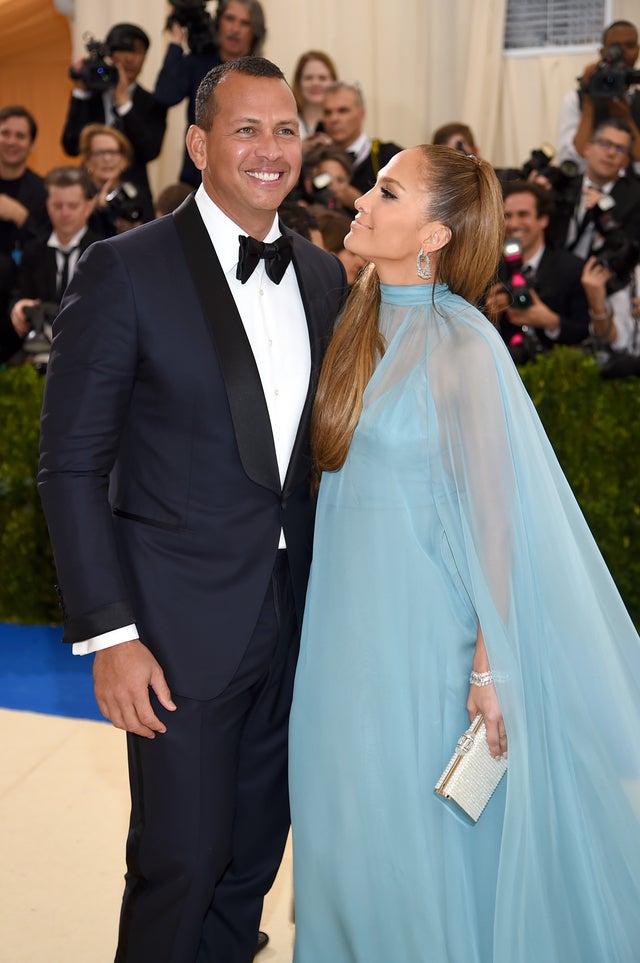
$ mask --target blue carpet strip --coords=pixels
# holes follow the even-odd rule
[[[92,677],[93,656],[76,657],[72,655],[71,646],[61,642],[62,631],[61,627],[34,626],[0,623],[0,707],[84,719],[103,720],[94,699]]]

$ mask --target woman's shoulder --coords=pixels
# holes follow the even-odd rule
[[[477,307],[458,295],[449,292],[439,307],[438,340],[438,348],[442,353],[455,352],[459,362],[479,362],[483,359],[495,358],[511,360],[500,334],[495,327]]]

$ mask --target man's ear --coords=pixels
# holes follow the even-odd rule
[[[207,157],[206,154],[206,132],[202,129],[195,125],[191,125],[188,129],[186,136],[186,144],[187,150],[192,161],[197,169],[202,171],[206,166]]]

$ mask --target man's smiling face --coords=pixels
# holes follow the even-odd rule
[[[216,106],[210,131],[192,127],[189,136],[190,151],[196,165],[202,172],[204,186],[211,198],[235,223],[254,236],[264,237],[281,202],[297,183],[301,162],[301,150],[296,105],[292,92],[284,80],[231,73],[220,81],[213,94]]]

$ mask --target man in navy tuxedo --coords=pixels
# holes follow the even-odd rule
[[[216,67],[203,80],[186,144],[204,183],[176,212],[121,236],[92,245],[79,262],[56,322],[43,409],[39,484],[56,559],[64,617],[64,638],[79,653],[95,650],[95,695],[105,716],[127,732],[132,806],[117,962],[122,963],[247,963],[254,955],[263,900],[275,877],[288,831],[287,754],[288,716],[311,550],[314,507],[309,491],[309,421],[319,366],[337,314],[347,293],[340,262],[278,223],[277,207],[297,181],[301,158],[295,101],[280,69],[260,58],[242,58]]]

